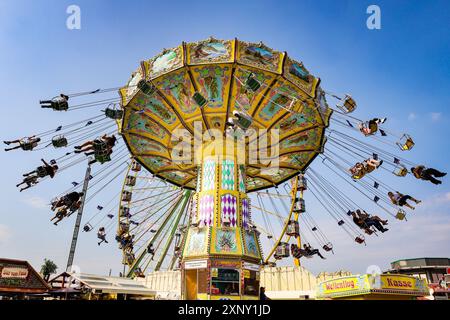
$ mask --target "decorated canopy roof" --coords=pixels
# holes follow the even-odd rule
[[[182,44],[174,48],[166,49],[158,55],[141,63],[138,69],[133,73],[126,86],[120,90],[124,115],[121,125],[121,132],[131,153],[144,167],[157,176],[178,186],[195,190],[197,171],[197,165],[173,161],[172,152],[180,140],[173,135],[178,129],[185,129],[186,134],[194,136],[194,122],[201,123],[203,132],[209,129],[217,129],[226,132],[227,120],[235,110],[242,111],[253,119],[250,129],[279,129],[279,142],[272,144],[269,140],[269,154],[277,146],[280,155],[278,168],[267,169],[267,164],[246,164],[247,191],[252,191],[275,186],[303,171],[323,148],[324,134],[331,113],[319,84],[320,80],[309,73],[302,63],[291,58],[284,52],[278,52],[260,43],[250,43],[237,40],[218,40],[211,38],[204,41]],[[261,85],[255,90],[249,89],[246,83],[250,76]],[[194,97],[196,92],[207,102],[202,107]],[[143,79],[148,86],[142,86]],[[247,137],[246,144],[251,143]]]

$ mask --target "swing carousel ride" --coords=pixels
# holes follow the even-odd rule
[[[335,251],[332,242],[316,222],[316,214],[328,215],[355,245],[366,245],[366,239],[386,232],[386,220],[366,213],[358,203],[369,200],[374,208],[365,208],[407,221],[406,207],[413,208],[407,201],[417,200],[393,191],[398,190],[385,184],[380,176],[384,171],[404,178],[414,173],[407,168],[419,166],[400,155],[414,147],[414,141],[409,135],[392,133],[383,126],[386,119],[361,120],[350,115],[356,108],[356,101],[348,94],[332,94],[322,89],[319,78],[314,77],[303,65],[284,52],[278,52],[262,44],[212,38],[195,43],[183,43],[141,63],[124,87],[62,95],[41,103],[43,108],[71,112],[99,109],[98,114],[87,119],[17,141],[23,150],[41,150],[69,148],[65,153],[26,176],[23,183],[32,186],[75,165],[88,162],[89,173],[51,201],[59,223],[78,211],[79,220],[84,207],[82,235],[96,232],[101,244],[114,237],[122,254],[127,277],[139,277],[151,271],[181,269],[184,298],[215,299],[223,297],[254,299],[258,297],[260,267],[275,265],[279,260],[292,258],[295,265],[300,265],[300,259],[325,256]],[[316,206],[314,213],[306,208],[305,195],[321,205],[322,213]],[[104,96],[93,101],[75,104],[72,99]],[[98,198],[110,200],[98,204]],[[110,96],[118,91],[120,96]]]

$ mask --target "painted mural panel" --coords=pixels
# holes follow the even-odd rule
[[[206,228],[202,228],[204,229],[192,230],[189,233],[189,238],[186,244],[184,251],[184,256],[199,256],[207,253],[207,243],[208,229]]]
[[[230,80],[231,67],[227,65],[210,65],[212,66],[193,67],[193,73],[196,82],[201,89],[200,92],[208,101],[206,109],[222,109],[225,105],[225,100],[227,99]]]
[[[182,66],[182,47],[180,46],[175,48],[167,50],[162,53],[149,61],[150,71],[150,76],[152,79],[157,77],[163,74]]]
[[[261,43],[259,44],[248,43],[239,41],[238,52],[238,61],[244,64],[278,73],[280,70],[283,55],[282,54],[271,49]]]
[[[188,44],[188,64],[197,64],[217,62],[228,62],[232,61],[233,50],[232,45],[232,41],[227,41],[212,39],[207,40],[196,43]]]

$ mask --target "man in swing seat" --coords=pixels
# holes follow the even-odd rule
[[[311,245],[307,244],[304,244],[303,247],[305,252],[305,256],[311,256],[317,254],[321,259],[325,259],[327,258],[323,257],[318,249],[312,249]]]
[[[432,168],[427,168],[422,165],[420,165],[415,167],[411,168],[411,172],[412,172],[415,178],[426,181],[429,181],[434,184],[437,185],[441,184],[443,182],[435,178],[440,178],[446,176],[446,173],[440,171]]]
[[[383,227],[388,224],[388,220],[384,220],[377,216],[373,216],[369,215],[366,211],[362,212],[358,209],[356,212],[359,218],[362,220],[363,224],[369,228],[373,226],[378,230],[383,233],[389,230],[389,229]]]
[[[50,108],[57,111],[65,111],[69,109],[68,102],[69,98],[67,95],[61,94],[59,95],[61,96],[56,97],[51,100],[40,100],[41,108]]]
[[[388,192],[388,196],[393,204],[396,205],[401,206],[399,207],[405,206],[411,209],[412,210],[416,209],[406,201],[410,200],[416,203],[417,204],[421,203],[421,200],[418,200],[409,195],[406,195],[399,193],[397,190],[395,194],[392,192]]]
[[[41,140],[41,138],[33,136],[29,137],[28,137],[10,141],[4,141],[5,144],[8,145],[15,143],[19,145],[9,148],[5,148],[5,151],[9,151],[21,148],[22,150],[27,151],[32,151],[38,144]]]

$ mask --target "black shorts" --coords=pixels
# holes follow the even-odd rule
[[[405,195],[401,197],[398,202],[399,206],[401,206],[405,205],[407,200],[411,199],[412,198],[408,195]]]

